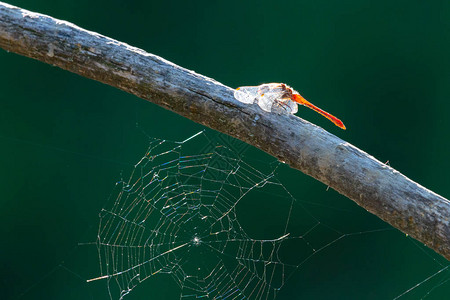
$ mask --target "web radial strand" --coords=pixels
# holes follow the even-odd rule
[[[101,274],[97,279],[107,279],[111,299],[122,299],[144,280],[159,274],[170,274],[180,289],[180,299],[196,299],[204,297],[211,299],[274,299],[279,290],[284,286],[286,279],[306,258],[314,253],[314,248],[305,237],[321,225],[313,216],[302,215],[302,231],[290,229],[291,215],[295,200],[276,178],[273,170],[263,173],[241,159],[240,155],[225,146],[201,141],[202,133],[181,143],[155,139],[151,140],[148,150],[135,166],[129,177],[118,182],[108,205],[101,211],[97,241]],[[262,225],[249,221],[257,210],[268,203],[283,216],[280,220],[265,220]],[[294,259],[285,253],[294,246],[298,248]]]

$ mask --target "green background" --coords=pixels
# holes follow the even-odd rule
[[[448,175],[450,146],[448,133],[450,129],[450,1],[375,1],[363,0],[341,1],[133,1],[127,0],[11,1],[10,4],[72,22],[83,28],[97,32],[140,48],[233,87],[271,82],[286,82],[315,104],[340,118],[348,128],[344,132],[318,114],[300,107],[298,115],[324,128],[385,162],[419,183],[448,198],[450,191]],[[85,283],[86,279],[99,276],[97,252],[94,246],[80,246],[79,243],[95,241],[99,213],[121,173],[127,174],[146,150],[147,140],[142,131],[153,137],[182,141],[204,127],[157,106],[115,89],[33,60],[0,50],[0,299],[109,299],[105,282]],[[286,167],[280,169],[280,178],[299,200],[322,204],[313,206],[314,214],[337,229],[345,228],[344,233],[359,232],[363,234],[344,238],[303,264],[281,290],[278,299],[391,299],[436,274],[400,299],[443,299],[450,294],[450,270],[435,274],[449,264],[446,260],[381,221],[314,179]],[[179,299],[179,288],[168,275],[150,277],[129,299]],[[248,149],[254,159],[267,159],[264,154]],[[230,141],[210,131],[213,138]],[[387,229],[377,233],[368,232],[377,229]]]

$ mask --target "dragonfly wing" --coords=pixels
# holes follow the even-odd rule
[[[285,101],[287,102],[282,103],[282,105],[288,113],[293,114],[297,113],[298,111],[298,104],[290,100]]]
[[[272,108],[273,105],[277,98],[276,99],[276,95],[274,95],[274,93],[267,92],[269,93],[261,94],[258,98],[258,104],[262,110],[269,112],[271,112]]]
[[[255,86],[243,86],[245,87],[240,87],[234,91],[234,95],[235,99],[243,103],[249,104],[253,104],[256,99],[258,95],[258,91],[259,87]]]
[[[278,83],[272,83],[268,84],[264,84],[259,86],[246,86],[240,87],[235,90],[234,95],[235,99],[243,103],[249,104],[253,104],[255,101],[259,105],[261,109],[267,112],[271,112],[275,107],[273,106],[280,107],[289,113],[293,114],[297,112],[297,104],[289,99],[285,98],[286,88],[282,85]]]
[[[282,95],[283,97],[284,91],[280,89],[261,89],[260,91],[260,95],[258,99],[258,104],[264,111],[271,112],[273,106],[279,106],[281,102],[280,103]]]

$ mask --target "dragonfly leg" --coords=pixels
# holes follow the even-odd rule
[[[288,103],[289,100],[279,99],[281,100],[276,100],[275,103],[276,106],[280,107],[286,111],[290,113],[292,109],[291,108]]]

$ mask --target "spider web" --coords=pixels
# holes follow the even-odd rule
[[[106,279],[111,299],[122,299],[141,283],[151,277],[169,273],[180,289],[180,299],[274,299],[287,280],[295,270],[313,255],[347,235],[324,225],[304,208],[296,200],[276,177],[277,164],[268,166],[266,173],[241,160],[242,155],[228,147],[210,142],[200,142],[200,137],[208,138],[201,132],[182,142],[152,139],[145,154],[134,167],[129,177],[118,182],[108,205],[101,210],[97,241],[101,276],[88,281]],[[303,211],[300,220],[293,220],[299,209]]]

